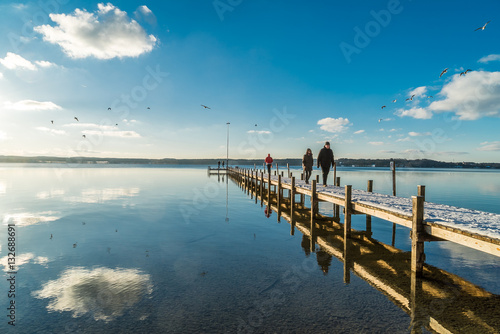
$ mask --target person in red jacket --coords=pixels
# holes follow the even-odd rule
[[[267,164],[268,172],[268,174],[271,174],[271,169],[273,161],[273,160],[269,153],[268,155],[265,159],[265,163]]]

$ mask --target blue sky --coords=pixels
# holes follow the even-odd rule
[[[2,35],[0,45],[0,155],[26,155],[167,158],[221,158],[226,156],[226,142],[229,129],[229,156],[235,158],[264,158],[269,152],[275,158],[300,157],[309,146],[315,156],[326,140],[330,141],[337,158],[397,158],[453,161],[500,162],[500,17],[500,3],[490,1],[409,1],[340,1],[182,0],[105,2],[70,0],[46,0],[42,1],[2,2],[0,9]]]

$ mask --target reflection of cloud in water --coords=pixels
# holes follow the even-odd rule
[[[32,262],[35,264],[46,265],[49,261],[50,260],[46,257],[35,256],[33,253],[26,253],[24,254],[16,254],[15,261],[15,269],[17,270],[21,266],[28,263]],[[0,265],[4,267],[3,271],[7,272],[12,270],[9,268],[8,260],[8,256],[4,256],[3,258],[0,258]]]
[[[6,187],[5,183],[1,183],[0,181],[0,195],[5,194],[6,192]]]
[[[105,188],[103,189],[87,189],[82,191],[81,196],[77,196],[67,197],[65,199],[70,202],[91,203],[98,203],[106,201],[115,200],[127,197],[133,197],[138,195],[141,189],[137,188]]]
[[[73,267],[64,271],[59,279],[46,282],[39,291],[32,292],[34,296],[39,299],[46,298],[52,299],[46,308],[50,311],[68,311],[73,313],[74,318],[91,312],[95,320],[111,321],[120,316],[145,296],[152,293],[152,286],[149,275],[142,273],[136,269],[124,269],[96,268],[91,270],[80,267]]]
[[[59,216],[54,216],[54,214],[58,214],[60,212],[46,211],[45,212],[33,213],[26,212],[22,213],[8,214],[4,215],[3,220],[3,224],[6,225],[10,223],[14,223],[18,226],[26,226],[33,225],[38,223],[55,221],[59,219]]]
[[[39,192],[35,196],[39,199],[45,199],[59,197],[63,196],[65,193],[66,192],[62,189],[58,189],[58,190],[45,191]]]

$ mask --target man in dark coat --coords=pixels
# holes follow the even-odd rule
[[[323,186],[326,187],[328,174],[331,167],[335,164],[334,160],[334,156],[333,152],[330,148],[330,143],[327,141],[324,146],[320,151],[318,155],[317,161],[317,165],[318,169],[321,166],[323,178]]]

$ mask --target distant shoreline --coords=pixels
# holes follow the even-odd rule
[[[176,159],[172,158],[156,159],[126,158],[108,158],[86,157],[57,157],[41,156],[33,157],[11,156],[0,156],[0,163],[49,163],[88,164],[140,164],[163,165],[193,165],[216,166],[220,163],[226,162],[226,159]],[[400,159],[394,159],[397,167],[416,168],[469,168],[492,169],[500,169],[500,163],[453,162],[446,162],[427,159],[418,159],[414,160]],[[337,166],[350,167],[390,167],[390,163],[391,159],[357,159],[341,158],[336,160]],[[230,166],[245,165],[251,165],[262,166],[264,159],[229,159],[228,161]],[[275,159],[274,162],[281,166],[301,166],[301,158],[288,158],[286,159]]]

